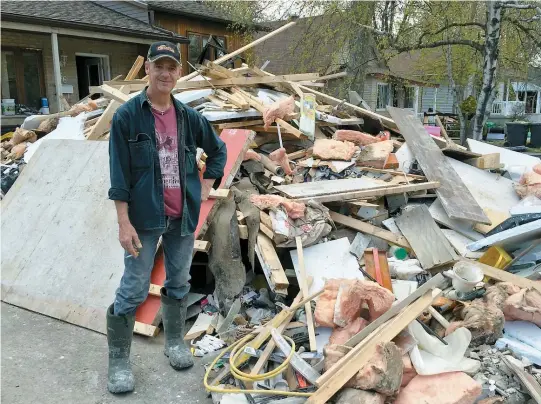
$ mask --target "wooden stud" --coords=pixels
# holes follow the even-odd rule
[[[238,225],[239,231],[239,238],[242,239],[248,239],[248,229],[247,225]]]
[[[522,288],[533,288],[541,293],[541,285],[537,282],[531,280],[508,272],[504,270],[501,270],[479,262],[471,260],[465,259],[461,259],[464,261],[469,262],[478,267],[482,269],[485,275],[496,280],[504,282],[509,282],[513,284]]]
[[[207,253],[209,251],[211,244],[209,241],[197,240],[195,240],[194,243],[194,252],[203,252]]]
[[[264,234],[260,232],[257,238],[256,251],[268,282],[271,287],[286,288],[289,286],[289,282],[286,276],[271,239]]]
[[[159,327],[158,327],[140,322],[136,321],[134,325],[134,328],[133,332],[142,335],[151,337],[155,337],[159,332]]]
[[[209,199],[225,199],[229,198],[230,194],[230,189],[222,188],[218,188],[220,189],[212,189],[209,194]]]
[[[297,236],[296,239],[296,245],[298,257],[298,265],[299,273],[298,279],[299,285],[304,296],[308,296],[308,288],[305,269],[303,251],[302,242],[301,237]],[[310,302],[305,303],[305,311],[306,317],[309,336],[310,350],[314,352],[317,351],[313,315],[312,310]]]

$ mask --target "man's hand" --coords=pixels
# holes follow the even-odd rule
[[[201,185],[201,200],[205,202],[208,198],[213,186],[215,179],[203,179]]]
[[[139,254],[138,249],[142,249],[142,245],[140,241],[136,231],[129,221],[127,222],[119,223],[119,240],[123,248],[131,255],[136,258]]]

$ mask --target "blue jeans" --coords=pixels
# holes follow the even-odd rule
[[[181,236],[181,219],[174,219],[167,217],[165,230],[138,230],[137,232],[142,245],[137,258],[128,256],[129,254],[125,251],[124,258],[125,269],[119,287],[116,292],[116,297],[114,303],[114,315],[133,315],[139,305],[145,301],[149,291],[151,273],[153,266],[157,244],[160,236],[162,236],[162,244],[164,252],[166,277],[164,285],[168,297],[181,300],[189,291],[190,270],[195,239],[194,234]]]

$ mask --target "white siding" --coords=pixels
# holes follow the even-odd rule
[[[436,110],[445,113],[454,113],[453,106],[453,98],[451,90],[445,85],[441,85],[437,90],[436,106]],[[429,108],[434,108],[434,95],[437,88],[428,87],[420,88],[420,92],[422,92],[421,103],[419,106],[419,112],[427,112]]]
[[[144,22],[149,23],[148,13],[147,9],[141,6],[135,4],[131,1],[99,1],[98,4],[133,18]]]

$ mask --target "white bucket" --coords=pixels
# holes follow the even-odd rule
[[[1,106],[2,111],[2,115],[15,115],[15,99],[2,99]]]
[[[450,275],[452,276],[452,284],[454,288],[459,292],[467,293],[473,290],[478,283],[482,281],[484,274],[482,270],[473,263],[466,262],[460,261],[453,266],[453,270]]]

